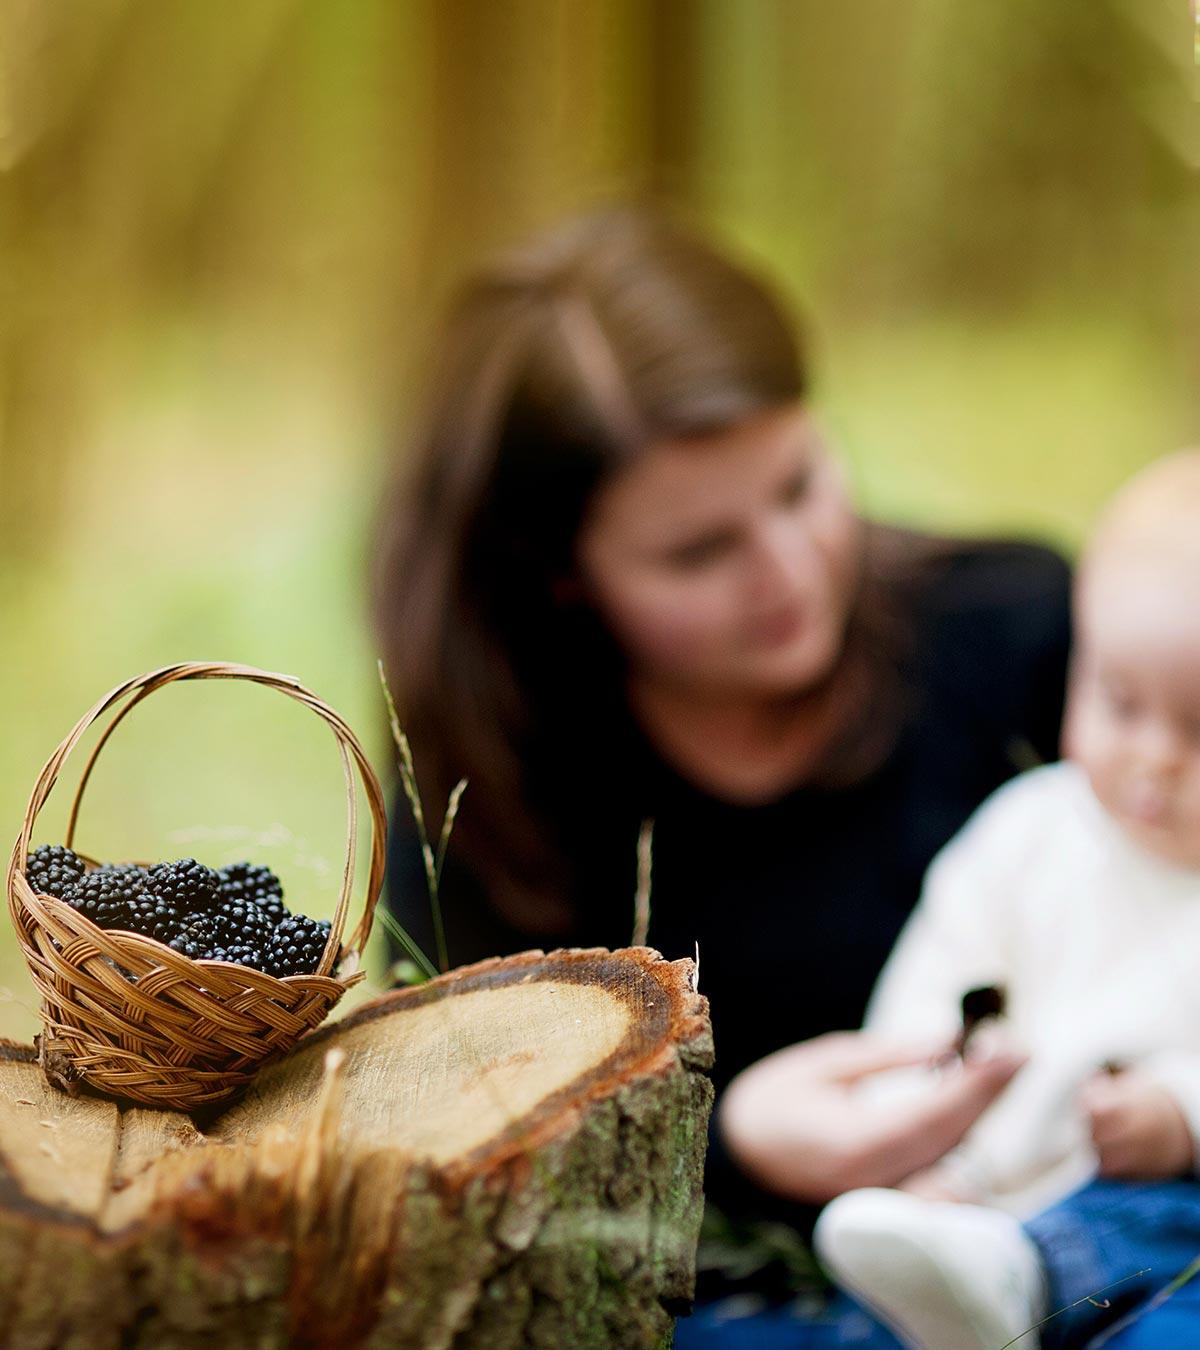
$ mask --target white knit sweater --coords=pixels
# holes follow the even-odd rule
[[[984,1200],[1024,1216],[1060,1198],[1095,1173],[1095,1156],[1077,1096],[1082,1083],[1107,1060],[1140,1066],[1172,1091],[1200,1142],[1200,871],[1183,869],[1144,852],[1103,812],[1079,766],[1063,762],[1026,773],[994,794],[933,862],[920,900],[876,986],[866,1025],[891,1036],[952,1035],[958,1025],[961,993],[973,986],[1000,983],[1008,989],[1008,1037],[1031,1058],[948,1159]]]

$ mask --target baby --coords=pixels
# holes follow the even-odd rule
[[[1085,552],[1076,593],[1076,641],[1064,736],[1065,762],[1033,770],[997,791],[933,863],[922,897],[875,989],[866,1025],[884,1033],[953,1037],[964,990],[994,983],[1007,990],[1007,1029],[1029,1060],[954,1152],[895,1191],[852,1191],[828,1205],[816,1229],[817,1250],[837,1280],[875,1309],[903,1339],[927,1350],[997,1350],[1070,1300],[1095,1291],[1056,1288],[1053,1252],[1019,1222],[1097,1176],[1149,1180],[1194,1175],[1200,1132],[1200,484],[1200,449],[1158,460],[1118,493]]]

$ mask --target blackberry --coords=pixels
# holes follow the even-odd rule
[[[227,948],[218,945],[210,950],[209,955],[211,959],[231,962],[261,970],[265,968],[263,949],[248,943],[233,942]]]
[[[194,960],[215,960],[231,962],[262,969],[262,948],[254,943],[238,940],[236,931],[231,929],[227,919],[223,926],[225,916],[196,912],[185,915],[179,922],[179,933],[167,944],[174,950]]]
[[[216,872],[190,857],[170,862],[157,863],[147,870],[147,892],[181,917],[187,913],[212,911],[218,898],[218,882]]]
[[[186,912],[171,900],[147,890],[131,902],[129,919],[123,926],[134,932],[157,940],[169,945],[185,931],[184,918]]]
[[[213,915],[216,943],[227,950],[234,944],[247,944],[257,950],[266,951],[275,931],[275,925],[261,906],[249,900],[221,899]]]
[[[224,899],[253,901],[265,911],[273,925],[290,916],[290,912],[284,902],[282,882],[267,866],[240,861],[219,869],[218,874],[221,894]]]
[[[65,899],[68,891],[85,875],[85,864],[72,850],[61,845],[41,845],[27,856],[25,875],[30,887],[37,893]]]
[[[281,978],[289,975],[314,973],[329,936],[331,924],[326,920],[319,921],[300,915],[284,919],[276,928],[267,955],[267,971]]]
[[[209,957],[215,942],[215,928],[212,916],[202,912],[195,912],[184,915],[179,921],[179,932],[169,940],[168,945],[174,950],[193,960],[205,959]]]
[[[64,897],[69,904],[101,927],[129,929],[133,921],[135,904],[144,898],[146,878],[145,870],[133,864],[105,864],[82,876]]]

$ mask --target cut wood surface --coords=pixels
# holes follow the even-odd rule
[[[257,1079],[241,1100],[210,1121],[81,1095],[72,1099],[48,1084],[31,1048],[0,1042],[0,1345],[16,1347],[195,1346],[654,1346],[670,1344],[673,1319],[692,1297],[713,1052],[705,1002],[694,990],[694,965],[636,948],[525,954],[457,970],[426,985],[387,994],[310,1037]]]

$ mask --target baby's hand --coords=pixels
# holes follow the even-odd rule
[[[1079,1101],[1090,1123],[1092,1140],[1098,1154],[1100,1174],[1107,1177],[1148,1180],[1169,1178],[1188,1172],[1194,1163],[1194,1148],[1189,1125],[1172,1092],[1134,1069],[1113,1073],[1098,1073],[1085,1084]]]

